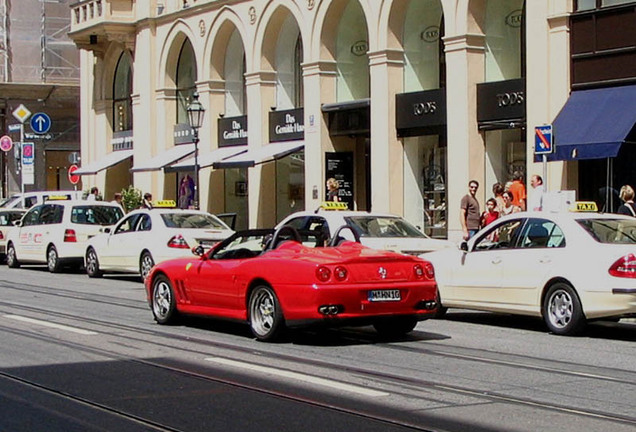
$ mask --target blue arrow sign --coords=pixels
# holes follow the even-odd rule
[[[30,126],[34,133],[39,134],[45,134],[50,130],[51,126],[51,118],[46,114],[41,112],[33,115],[30,120]]]

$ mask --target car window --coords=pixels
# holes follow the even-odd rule
[[[62,218],[64,210],[63,206],[50,204],[46,204],[42,206],[42,210],[40,214],[40,224],[57,224],[62,223]]]
[[[344,219],[358,232],[361,237],[427,237],[414,226],[405,220],[399,217],[381,216],[351,216]]]
[[[1,213],[0,214],[0,226],[12,226],[14,225],[14,221],[18,220],[25,214],[22,212],[3,212]]]
[[[636,219],[609,219],[581,219],[577,220],[578,224],[593,238],[598,242],[602,243],[619,244],[636,244]]]
[[[308,222],[309,222],[307,217],[305,216],[301,216],[303,217],[299,217],[293,218],[286,222],[285,225],[291,226],[297,230],[307,229]]]
[[[543,219],[530,219],[523,229],[523,232],[521,238],[520,247],[525,248],[544,248],[565,247],[565,239],[562,231],[554,222]]]
[[[139,218],[139,222],[137,225],[137,231],[150,231],[152,227],[152,224],[150,216],[146,214],[144,214]]]
[[[272,230],[267,231],[263,230],[262,232],[246,234],[244,235],[235,235],[222,242],[222,244],[217,247],[211,255],[211,259],[220,259],[224,260],[229,259],[243,259],[256,257],[261,254],[267,242],[271,238]]]
[[[100,225],[104,226],[109,225],[113,225],[124,215],[120,208],[115,206],[95,205],[90,205],[73,206],[71,210],[71,222],[79,224]]]
[[[134,231],[136,225],[141,215],[135,214],[127,217],[119,224],[115,230],[115,234],[119,234],[126,233]]]
[[[22,226],[29,226],[36,225],[40,224],[39,219],[40,221],[40,214],[42,210],[42,205],[38,206],[36,206],[30,209],[25,215],[22,221]]]
[[[203,213],[174,212],[176,213],[162,213],[161,217],[165,225],[170,228],[199,229],[229,229],[220,220],[212,215]]]
[[[516,219],[502,224],[497,225],[480,235],[480,238],[475,243],[474,250],[508,249],[516,247],[521,229],[523,225],[524,219]]]

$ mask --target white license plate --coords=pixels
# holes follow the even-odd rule
[[[401,301],[400,290],[373,290],[368,292],[368,300],[372,302],[391,301]]]

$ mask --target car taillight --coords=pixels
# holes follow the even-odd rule
[[[427,263],[414,265],[413,270],[416,279],[421,279],[426,278],[432,280],[434,279],[434,269],[431,263]]]
[[[334,271],[334,275],[336,280],[340,281],[344,281],[347,277],[348,273],[345,267],[339,266],[337,266]]]
[[[424,270],[422,266],[423,265],[417,264],[413,266],[413,270],[414,274],[417,279],[420,279],[424,277]]]
[[[168,247],[171,248],[186,249],[190,249],[186,241],[183,237],[182,235],[176,235],[171,238],[167,244]]]
[[[631,253],[620,258],[615,262],[612,265],[609,269],[609,274],[616,277],[629,278],[636,278],[636,256]]]
[[[4,240],[4,235],[2,231],[0,231],[0,240]]]
[[[65,229],[64,236],[64,242],[77,242],[77,239],[75,231],[72,229]]]
[[[433,280],[435,279],[435,272],[432,263],[428,262],[424,265],[424,268],[425,274],[428,279]]]
[[[322,282],[326,282],[330,279],[331,275],[331,271],[326,267],[322,266],[319,266],[316,270],[316,277]]]

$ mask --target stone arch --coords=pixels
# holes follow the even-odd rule
[[[287,18],[291,16],[294,20],[299,28],[301,40],[303,41],[303,46],[307,46],[306,42],[308,37],[303,31],[307,27],[300,24],[303,22],[301,12],[295,4],[284,4],[281,0],[277,0],[267,5],[261,16],[255,39],[254,62],[262,70],[266,70],[270,71],[275,70],[275,65],[276,43],[281,26]],[[307,49],[304,54],[306,59]]]
[[[245,50],[246,43],[247,39],[245,26],[243,22],[235,11],[225,5],[212,21],[206,42],[206,46],[204,52],[203,73],[201,76],[211,80],[224,80],[224,68],[226,49],[229,40],[233,32],[236,30],[240,36]],[[251,70],[251,59],[246,57],[246,70]]]
[[[334,0],[330,2],[321,2],[314,21],[313,38],[311,42],[313,53],[318,53],[319,60],[336,61],[336,42],[338,33],[337,30],[340,23],[340,17],[344,10],[350,2],[357,2],[361,8],[366,22],[368,39],[371,39],[369,30],[372,14],[367,4],[358,0]],[[373,51],[377,49],[377,41],[373,40],[369,40],[369,51]]]
[[[159,84],[158,88],[176,88],[176,73],[178,60],[181,49],[185,40],[189,40],[195,53],[195,59],[201,58],[197,54],[197,46],[195,43],[194,31],[183,21],[179,20],[173,24],[164,40],[165,41],[160,54],[159,71],[158,78]],[[196,60],[197,76],[201,76],[200,72],[201,62]]]

